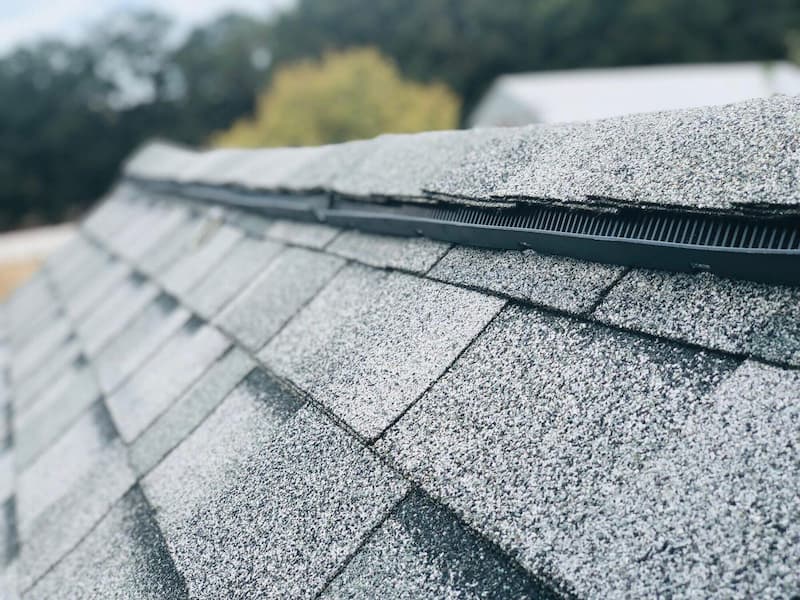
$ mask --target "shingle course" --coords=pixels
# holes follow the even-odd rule
[[[177,600],[187,598],[185,584],[175,570],[151,510],[139,489],[134,488],[119,500],[92,532],[60,563],[23,596],[26,600],[53,598],[98,598],[115,599],[144,598]]]
[[[515,563],[469,531],[447,511],[435,505],[418,492],[413,492],[403,500],[343,571],[322,594],[321,598],[392,598],[413,600],[421,597],[440,598],[531,599],[544,600],[557,597],[552,591],[535,580]]]
[[[100,397],[100,392],[91,368],[82,361],[76,361],[78,364],[66,370],[31,406],[15,415],[14,424],[14,442],[18,467],[24,468],[55,442],[62,433]]]
[[[448,252],[428,275],[433,278],[456,284],[480,288],[544,306],[569,312],[582,313],[588,312],[601,297],[603,292],[625,271],[623,267],[586,262],[564,257],[543,255],[532,251],[497,251],[457,246]]]
[[[177,400],[149,427],[130,445],[130,458],[132,466],[139,476],[147,473],[173,448],[192,432],[228,395],[255,366],[255,362],[245,353],[234,346],[204,373],[196,383]]]
[[[746,523],[785,522],[800,506],[787,490],[800,472],[792,446],[798,374],[749,363],[734,372],[735,362],[664,343],[512,307],[503,313],[442,380],[391,429],[377,447],[420,483],[509,550],[515,551],[525,566],[572,585],[581,596],[602,597],[630,594],[639,598],[660,594],[747,597],[773,583],[769,596],[786,595],[794,586],[784,569],[798,560],[789,548],[795,533],[784,525],[766,531]]]
[[[613,288],[594,314],[599,320],[615,325],[732,353],[760,355],[770,359],[800,366],[800,333],[793,318],[800,300],[800,292],[795,288],[765,285],[719,278],[708,274],[691,275],[639,270],[633,270],[624,276]]]
[[[258,351],[293,317],[300,308],[313,298],[344,264],[341,259],[303,249],[295,248],[284,251],[267,266],[253,283],[228,305],[213,322],[252,351]]]
[[[184,296],[185,303],[206,319],[211,319],[248,284],[252,283],[257,276],[283,248],[279,243],[246,237],[234,246],[230,253],[217,263],[215,267],[205,274],[204,278]]]
[[[473,292],[399,273],[387,274],[364,267],[351,266],[343,271],[258,355],[269,367],[292,381],[330,409],[366,438],[376,437],[420,395],[449,365],[501,308],[503,301]]]
[[[129,376],[176,331],[186,323],[191,317],[190,311],[177,303],[175,299],[165,294],[160,294],[119,334],[98,352],[93,362],[101,389],[107,394],[111,392]]]
[[[297,402],[256,371],[196,431],[144,480],[144,490],[155,508],[168,545],[178,567],[186,579],[191,597],[216,598],[232,589],[249,596],[311,598],[405,491],[405,485],[351,438],[308,409],[299,409]]]
[[[129,443],[134,440],[160,415],[196,380],[204,374],[229,346],[229,341],[213,327],[193,318],[188,321],[149,358],[132,376],[107,398],[107,405],[122,439]]]
[[[345,231],[334,240],[327,249],[328,252],[372,266],[379,268],[390,268],[424,274],[448,251],[450,245],[446,243],[422,238],[399,237],[369,234],[356,231]]]

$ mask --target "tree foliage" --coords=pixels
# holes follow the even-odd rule
[[[218,145],[247,146],[315,145],[370,137],[386,132],[409,132],[453,128],[458,122],[459,102],[455,94],[443,85],[435,83],[424,85],[402,78],[396,66],[373,49],[366,48],[326,54],[320,62],[305,61],[282,68],[275,75],[270,88],[259,98],[255,117],[240,120],[228,131],[214,137]]]

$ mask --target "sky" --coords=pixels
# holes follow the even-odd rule
[[[20,44],[34,41],[40,37],[54,36],[76,39],[93,23],[111,13],[132,9],[153,8],[173,16],[182,29],[187,30],[193,26],[208,21],[221,14],[234,10],[256,15],[266,15],[278,8],[292,4],[292,0],[0,0],[0,54],[4,54]]]

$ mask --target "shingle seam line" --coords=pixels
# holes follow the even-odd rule
[[[479,331],[475,333],[442,372],[439,376],[434,378],[423,391],[406,406],[391,420],[389,424],[380,431],[377,436],[370,439],[368,445],[373,446],[398,422],[442,379],[448,374],[461,358],[473,345],[482,335],[506,308],[509,302],[505,299],[496,312]]]
[[[356,547],[348,554],[344,560],[326,580],[317,592],[312,596],[315,600],[319,599],[322,595],[330,586],[347,568],[350,564],[361,552],[377,532],[396,511],[401,504],[407,499],[412,492],[412,487],[410,484],[405,494],[395,502],[369,530],[363,534]]]

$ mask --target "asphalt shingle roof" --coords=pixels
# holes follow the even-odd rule
[[[14,598],[164,597],[421,598],[793,597],[800,593],[800,496],[800,289],[698,275],[645,271],[520,251],[486,250],[413,238],[394,238],[287,220],[155,194],[131,181],[117,186],[83,223],[79,234],[0,309],[0,596]],[[147,147],[128,163],[129,175],[295,191],[347,189],[377,200],[405,196],[429,202],[449,193],[477,203],[559,189],[549,200],[590,202],[583,194],[610,194],[618,202],[666,202],[703,210],[773,205],[782,212],[797,204],[797,129],[785,130],[797,112],[797,99],[778,99],[729,107],[541,129],[393,136],[317,149],[197,153],[160,144]],[[731,141],[737,130],[753,140],[752,147]],[[564,144],[561,158],[549,144]]]

